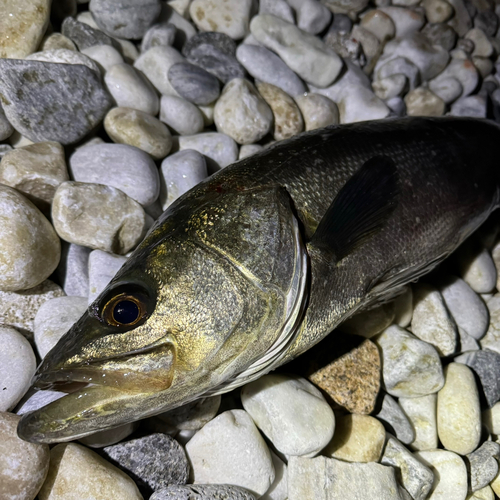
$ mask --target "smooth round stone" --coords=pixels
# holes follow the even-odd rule
[[[178,44],[181,47],[198,32],[192,22],[190,22],[190,16],[188,11],[185,16],[178,13],[174,7],[176,0],[172,1],[174,2],[162,3],[162,11],[159,20],[160,23],[168,23],[173,24],[176,28],[176,39],[174,43]],[[181,2],[185,2],[185,0],[180,0]],[[184,7],[188,9],[189,5]]]
[[[44,303],[37,312],[34,321],[34,334],[35,342],[39,355],[43,359],[48,352],[55,346],[60,339],[83,314],[87,308],[88,302],[86,297],[81,297],[68,296],[55,298]]]
[[[88,260],[91,249],[77,245],[67,243],[63,241],[61,252],[61,259],[58,267],[56,271],[59,281],[64,290],[65,294],[69,296],[86,297],[88,294]]]
[[[469,95],[476,89],[479,81],[479,75],[477,70],[474,65],[470,60],[466,59],[465,60],[452,58],[445,70],[434,79],[429,82],[430,89],[434,84],[450,77],[456,78],[462,86],[462,97]]]
[[[474,492],[479,490],[486,486],[495,479],[499,470],[498,459],[500,459],[500,446],[497,442],[489,441],[485,441],[483,445],[474,452],[468,455],[467,456],[470,465],[471,489]]]
[[[382,332],[392,324],[394,319],[394,306],[392,303],[388,303],[367,311],[362,311],[354,315],[346,321],[340,326],[341,331],[352,335],[356,335],[367,338],[370,338]]]
[[[275,478],[275,473],[269,449],[249,415],[244,410],[231,410],[221,414],[207,424],[193,436],[186,446],[186,453],[191,464],[194,484],[230,484],[243,487],[260,497],[270,488]]]
[[[2,346],[0,350],[0,385],[2,389],[0,392],[0,411],[7,411],[13,408],[26,392],[30,385],[30,381],[36,370],[36,360],[31,346],[26,338],[13,328],[5,326],[0,326],[0,345]]]
[[[206,45],[210,45],[222,53],[227,55],[234,56],[236,52],[236,44],[232,38],[222,32],[214,31],[210,31],[208,32],[200,32],[188,40],[182,49],[182,52],[185,57],[189,58],[196,54],[200,48]]]
[[[343,65],[342,61],[336,53],[331,50],[318,38],[301,30],[292,24],[270,15],[265,14],[255,16],[252,20],[250,26],[251,32],[259,42],[267,48],[277,53],[284,62],[296,73],[307,82],[319,87],[323,88],[332,84],[339,74]]]
[[[492,55],[494,50],[493,47],[484,31],[478,28],[473,28],[465,35],[465,39],[473,40],[474,46],[474,51],[472,52],[472,56],[489,57]]]
[[[172,429],[191,431],[195,431],[200,429],[215,417],[219,409],[221,402],[221,396],[214,396],[212,397],[202,398],[177,408],[155,416],[160,419]]]
[[[41,142],[12,150],[4,155],[0,164],[0,183],[13,187],[24,195],[42,211],[48,211],[57,186],[69,179],[63,146],[56,142]]]
[[[269,14],[282,19],[291,23],[295,22],[294,14],[292,9],[289,3],[285,0],[260,0],[259,5],[259,14]]]
[[[118,107],[109,111],[104,120],[104,126],[106,131],[109,136],[115,143],[124,144],[135,147],[149,154],[153,159],[158,160],[165,158],[170,151],[172,146],[172,140],[171,135],[168,129],[161,121],[145,112],[130,108],[122,107]]]
[[[378,9],[374,9],[369,11],[362,17],[360,25],[375,35],[380,42],[384,42],[394,37],[395,35],[395,26],[390,16]]]
[[[170,23],[162,22],[150,27],[145,34],[141,43],[141,52],[146,52],[150,48],[156,46],[172,46],[174,43],[176,32],[176,26]]]
[[[17,412],[17,415],[22,415],[28,412],[36,410],[45,406],[58,399],[67,395],[67,393],[57,391],[45,390],[38,390],[28,399],[24,403],[21,407]]]
[[[60,33],[53,33],[43,38],[39,48],[42,51],[54,50],[58,49],[77,50],[76,45],[69,38],[65,36]]]
[[[160,120],[165,123],[175,132],[181,135],[191,135],[202,131],[204,127],[204,121],[203,116],[199,108],[182,97],[167,95],[163,95],[161,99],[160,116]]]
[[[448,499],[461,500],[465,500],[467,495],[468,489],[467,469],[463,460],[456,454],[450,451],[436,449],[434,450],[420,451],[415,453],[416,457],[433,471],[435,476],[435,480],[429,496],[429,500],[444,500]]]
[[[376,338],[375,342],[382,352],[383,382],[388,393],[397,397],[417,397],[437,392],[443,386],[444,380],[441,363],[439,356],[433,346],[416,338],[408,332],[396,325],[392,325]]]
[[[304,130],[304,122],[300,111],[297,105],[293,99],[281,89],[271,84],[259,81],[256,85],[258,91],[270,107],[274,116],[274,127],[273,136],[275,140],[282,140],[290,138]]]
[[[466,366],[459,363],[450,363],[445,369],[445,384],[438,394],[437,408],[438,435],[443,446],[447,449],[463,455],[470,453],[476,449],[479,443],[481,434],[481,416],[478,391],[473,372]]]
[[[308,93],[308,94],[296,96],[295,101],[301,112],[305,125],[305,130],[307,131],[316,129],[339,123],[339,113],[337,105],[333,101],[326,97],[318,94]]]
[[[264,147],[258,144],[250,144],[248,145],[242,145],[240,148],[239,153],[238,160],[241,160],[251,156],[263,150],[265,148]]]
[[[480,75],[483,80],[487,78],[493,71],[493,62],[488,58],[478,56],[474,56],[471,60],[478,71]]]
[[[458,327],[460,349],[456,352],[464,353],[468,351],[472,351],[481,349],[479,343],[464,330],[460,327]]]
[[[119,107],[126,107],[139,110],[154,116],[158,114],[159,108],[159,99],[155,89],[152,85],[143,75],[128,64],[123,63],[112,66],[105,74],[104,80],[108,90]]]
[[[420,73],[417,66],[403,57],[398,57],[392,58],[387,62],[378,64],[375,71],[376,73],[376,82],[392,76],[402,74],[407,78],[410,89],[414,89],[418,84],[420,80]]]
[[[82,50],[82,53],[86,55],[90,58],[97,63],[103,74],[115,65],[124,63],[123,58],[116,48],[109,45],[95,45]]]
[[[459,265],[462,279],[477,293],[490,293],[496,286],[497,275],[495,266],[492,257],[487,249],[483,249],[479,252],[474,252],[470,253],[464,252],[460,257]]]
[[[77,182],[67,182],[60,185],[55,194],[52,209],[52,216],[55,228],[59,236],[68,242],[96,249],[121,254],[125,254],[139,243],[143,236],[146,226],[146,215],[142,207],[135,201],[120,190],[110,186]]]
[[[377,419],[367,415],[349,414],[336,419],[336,424],[335,433],[332,440],[322,452],[326,456],[350,462],[358,462],[363,463],[372,462],[376,462],[380,459],[385,442],[386,434],[384,427]]]
[[[0,58],[7,58],[22,59],[35,51],[39,45],[49,23],[51,4],[51,0],[4,0],[2,3],[2,38],[0,42]]]
[[[250,144],[258,141],[270,131],[273,119],[273,114],[271,109],[255,88],[248,80],[236,78],[225,85],[220,97],[215,106],[214,113],[214,121],[218,131],[228,135],[234,139],[238,144]]]
[[[457,34],[452,27],[445,24],[433,24],[427,23],[421,31],[431,42],[431,43],[442,46],[445,50],[450,51],[455,46],[457,38]]]
[[[75,43],[79,50],[82,50],[88,47],[100,44],[111,45],[118,49],[119,45],[118,41],[112,38],[99,29],[91,13],[89,11],[78,14],[76,20],[69,16],[61,23],[61,32]]]
[[[21,417],[10,413],[0,412],[0,499],[5,500],[30,500],[35,498],[45,479],[49,468],[50,453],[48,445],[29,443],[17,437],[17,426]]]
[[[207,105],[213,102],[219,97],[220,91],[220,87],[217,78],[202,68],[187,62],[177,63],[171,66],[168,72],[168,77],[171,84],[178,94],[190,102],[199,105]]]
[[[98,26],[104,31],[110,35],[118,38],[133,39],[138,39],[142,38],[148,29],[157,19],[161,11],[161,4],[160,0],[90,0],[89,9]]]
[[[408,116],[443,116],[445,109],[445,102],[429,90],[423,87],[419,87],[419,88],[412,90],[406,95],[404,99],[406,106]]]
[[[187,149],[168,156],[162,163],[160,173],[160,201],[164,211],[179,197],[193,187],[208,177],[206,162],[202,154],[194,150]]]
[[[138,421],[137,422],[129,423],[110,429],[106,429],[87,436],[78,440],[81,443],[91,448],[101,448],[115,444],[125,439],[135,431],[139,425]]]
[[[69,162],[69,169],[73,179],[78,182],[103,184],[119,189],[143,206],[151,205],[159,196],[159,177],[158,170],[153,160],[143,151],[133,146],[122,144],[95,144],[75,151],[71,156]]]
[[[402,39],[411,34],[420,30],[425,23],[425,18],[423,13],[408,8],[396,6],[385,6],[378,9],[389,16],[395,25],[395,34],[396,38]]]
[[[430,395],[418,397],[402,397],[398,399],[399,404],[412,424],[415,431],[415,438],[410,447],[415,450],[427,450],[437,448],[438,444],[437,427],[437,394],[430,394]]]
[[[395,74],[385,78],[373,82],[373,88],[377,97],[384,100],[389,99],[400,96],[404,91],[407,84],[407,79],[405,75],[401,74]]]
[[[64,49],[56,49],[54,50],[48,50],[41,52],[37,52],[27,57],[26,60],[65,64],[77,64],[84,65],[94,71],[99,75],[101,74],[99,67],[92,58],[80,52],[74,50]]]
[[[116,255],[98,250],[94,250],[90,253],[88,263],[89,287],[88,304],[91,304],[100,294],[127,260],[127,257]]]
[[[475,95],[462,98],[453,103],[451,107],[450,114],[452,116],[462,116],[467,117],[486,118],[487,112],[487,102],[485,96]]]
[[[430,88],[432,92],[440,98],[447,104],[449,104],[456,100],[463,93],[463,89],[462,85],[456,78],[452,77],[440,79],[434,81],[430,83]]]
[[[297,27],[304,31],[316,35],[324,30],[330,23],[332,16],[332,12],[323,5],[323,4],[316,0],[288,0],[288,2],[295,11],[297,19]]]
[[[361,45],[364,54],[366,58],[366,63],[367,71],[371,71],[376,61],[380,55],[381,49],[381,45],[377,37],[372,33],[359,25],[355,25],[352,30],[351,36],[358,41]]]
[[[419,283],[413,287],[414,307],[413,315],[411,325],[411,330],[416,337],[433,345],[437,350],[441,356],[447,356],[455,352],[457,343],[457,334],[455,325],[449,316],[445,303],[442,296],[437,289],[430,285],[422,283]]]
[[[200,31],[214,31],[223,33],[236,40],[242,39],[248,34],[250,17],[252,8],[252,0],[195,0],[190,5],[189,12],[194,23]]]
[[[50,452],[50,466],[47,478],[40,491],[39,500],[68,500],[86,498],[94,500],[108,500],[112,498],[120,498],[120,500],[142,500],[142,496],[133,480],[123,472],[92,451],[85,447],[74,443],[57,444]]]
[[[156,491],[150,498],[150,500],[217,500],[221,499],[234,500],[254,500],[257,498],[246,489],[237,486],[222,484],[212,485],[206,484],[200,485],[172,485]],[[275,500],[285,500],[280,498]],[[264,499],[265,497],[260,497]]]
[[[10,123],[7,119],[3,110],[3,108],[0,108],[0,141],[7,139],[13,134],[14,130],[14,129]]]
[[[281,375],[266,375],[256,381],[244,386],[241,393],[241,398],[243,406],[257,425],[279,451],[287,455],[315,455],[329,443],[333,435],[335,427],[335,418],[332,410],[318,389],[305,379]],[[301,412],[299,408],[308,408],[307,413]]]
[[[443,23],[450,19],[454,12],[453,7],[447,2],[443,0],[424,0],[422,4],[424,9],[427,20],[431,23]]]
[[[413,292],[411,286],[407,286],[404,292],[397,296],[394,301],[394,305],[395,315],[394,321],[399,327],[406,328],[410,325],[413,313]]]
[[[374,415],[376,418],[382,422],[388,431],[396,435],[397,439],[403,443],[408,444],[412,443],[415,438],[415,432],[412,425],[397,401],[387,394],[384,394],[380,411]]]
[[[485,486],[485,487],[479,490],[478,490],[469,496],[467,496],[466,500],[495,500],[495,495],[491,486]]]
[[[60,258],[60,241],[52,226],[39,210],[28,199],[13,188],[0,184],[0,217],[2,221],[2,231],[0,241],[0,289],[4,291],[15,291],[31,288],[43,282],[56,268]]]

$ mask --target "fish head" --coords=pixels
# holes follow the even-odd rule
[[[78,322],[67,332],[47,355],[39,367],[33,381],[34,388],[60,390],[69,394],[44,407],[23,415],[17,431],[23,439],[34,442],[55,442],[71,440],[171,409],[211,393],[244,372],[264,355],[275,342],[278,334],[295,323],[302,303],[306,273],[302,266],[305,254],[289,200],[279,189],[253,196],[248,193],[206,203],[182,216],[159,221],[143,242]]]

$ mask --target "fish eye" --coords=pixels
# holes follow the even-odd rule
[[[121,293],[111,298],[104,306],[102,310],[102,317],[110,326],[134,326],[147,315],[147,309],[146,304],[142,297],[133,294]]]

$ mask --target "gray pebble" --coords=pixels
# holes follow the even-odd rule
[[[148,29],[144,36],[142,40],[141,47],[141,52],[146,52],[150,48],[154,46],[172,46],[175,40],[176,28],[173,24],[169,23],[163,22],[154,25]]]
[[[3,158],[4,155],[13,150],[13,147],[9,144],[0,144],[0,159]]]
[[[445,24],[432,24],[428,23],[421,31],[429,40],[433,45],[439,45],[449,52],[455,46],[457,38],[457,34],[452,27]]]
[[[0,140],[4,140],[10,137],[14,131],[14,129],[6,117],[2,107],[0,105]]]
[[[78,49],[82,50],[89,47],[97,45],[111,45],[119,50],[120,46],[118,43],[109,36],[100,30],[93,27],[85,23],[77,21],[71,17],[67,17],[63,22],[61,28],[62,34],[74,42]]]
[[[91,304],[100,294],[127,260],[127,257],[113,254],[99,250],[95,250],[90,253],[88,261],[89,288],[88,299],[88,304]]]
[[[162,2],[162,11],[158,22],[163,23],[168,23],[173,24],[176,28],[176,32],[174,44],[177,47],[182,48],[187,41],[197,34],[197,31],[193,24],[180,14],[170,5],[173,2]]]
[[[394,433],[399,440],[405,444],[409,444],[413,442],[415,438],[415,432],[411,423],[406,415],[397,402],[389,395],[385,393],[382,403],[381,409],[377,414],[373,415],[382,422],[388,431]]]
[[[204,127],[204,123],[203,116],[199,108],[182,97],[171,95],[163,95],[160,102],[160,120],[169,126],[175,132],[180,135],[188,135],[195,134],[202,131]]]
[[[495,12],[487,10],[478,12],[474,18],[474,27],[480,29],[488,36],[494,36],[498,29],[499,19]]]
[[[291,23],[295,22],[294,14],[292,9],[286,0],[260,0],[259,5],[259,14],[270,14],[280,18]]]
[[[157,415],[157,417],[167,424],[171,428],[179,430],[195,431],[201,428],[215,417],[219,409],[221,401],[221,395],[199,399],[164,413]]]
[[[484,487],[494,479],[498,473],[499,468],[497,460],[500,460],[500,446],[497,442],[487,441],[475,451],[466,456],[469,460],[470,472],[471,490],[474,492]]]
[[[202,68],[190,63],[185,63],[181,62],[171,66],[168,72],[168,77],[171,84],[178,94],[194,104],[201,105],[207,105],[215,101],[218,97],[220,93],[220,86],[217,78]]]
[[[71,296],[86,297],[89,291],[88,270],[88,262],[91,249],[78,245],[62,242],[61,259],[58,268],[55,270],[57,275],[66,295]]]
[[[193,55],[200,46],[206,45],[210,45],[216,48],[218,51],[228,55],[234,56],[236,52],[236,43],[227,35],[223,33],[212,31],[214,32],[202,32],[197,34],[187,41],[182,50],[183,55],[187,58]]]
[[[0,59],[0,92],[2,96],[4,111],[10,123],[22,134],[34,142],[45,141],[56,141],[66,145],[79,141],[101,121],[112,104],[111,97],[102,85],[100,78],[94,71],[84,65],[62,64],[33,61],[6,59]],[[18,92],[22,86],[23,92]]]
[[[307,32],[315,35],[323,31],[327,27],[331,20],[332,16],[332,12],[320,2],[316,0],[288,0],[288,3],[292,6],[295,11],[297,19],[297,26],[301,29]]]
[[[480,118],[486,118],[487,109],[486,108],[486,99],[484,96],[476,95],[472,95],[470,96],[461,98],[454,103],[451,107],[450,115],[455,116],[473,117]]]
[[[138,485],[146,487],[154,491],[172,485],[179,485],[186,484],[189,476],[189,465],[183,448],[169,435],[158,433],[103,448],[105,455],[111,459],[121,468],[135,479]]]
[[[352,20],[347,15],[343,14],[335,14],[333,21],[329,28],[325,38],[327,38],[329,34],[337,32],[349,33],[352,29]]]
[[[194,485],[172,486],[155,492],[150,498],[150,500],[256,500],[257,497],[252,494],[247,490],[237,486],[219,484],[215,485],[209,484],[205,485],[199,484]]]

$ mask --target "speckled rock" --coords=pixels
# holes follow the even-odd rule
[[[10,413],[0,412],[0,499],[5,500],[30,500],[35,498],[45,479],[49,466],[50,453],[48,445],[29,443],[18,438],[16,430],[20,417]]]
[[[216,168],[222,168],[236,161],[238,157],[238,147],[235,141],[226,134],[213,132],[178,137],[178,146],[179,150],[192,149],[197,151],[212,161]]]
[[[127,260],[127,257],[116,255],[98,250],[94,250],[89,254],[88,265],[89,283],[88,304],[91,304],[96,299]]]
[[[213,102],[219,97],[220,91],[219,82],[215,76],[201,68],[193,64],[186,62],[180,62],[171,66],[168,72],[168,77],[171,84],[178,94],[194,104],[201,105],[207,105]]]
[[[74,19],[71,17],[67,17],[63,22],[61,26],[61,33],[67,37],[75,43],[79,50],[83,50],[86,48],[97,45],[111,45],[118,49],[120,46],[118,42],[100,30],[94,22],[94,26]],[[94,20],[90,13],[88,13],[93,22]]]
[[[339,113],[337,105],[333,101],[326,97],[318,94],[308,93],[309,94],[295,96],[295,100],[301,112],[305,125],[305,130],[307,131],[316,129],[339,123]]]
[[[413,398],[399,398],[398,402],[411,422],[415,431],[415,440],[411,443],[410,447],[415,450],[427,450],[437,448],[438,444],[437,429],[437,394],[429,394],[431,395]]]
[[[445,102],[432,92],[424,87],[419,87],[409,92],[404,99],[406,106],[408,116],[442,116],[445,111]]]
[[[387,431],[395,434],[398,440],[405,444],[409,444],[413,442],[415,438],[415,432],[411,423],[406,415],[396,400],[394,400],[389,394],[384,394],[381,406],[381,408],[374,416],[383,423]]]
[[[485,487],[497,476],[499,469],[498,461],[500,458],[500,445],[496,442],[490,441],[486,441],[475,451],[467,456],[468,462],[469,460],[471,483],[471,490],[475,492]]]
[[[56,272],[59,282],[67,296],[87,297],[88,293],[88,260],[91,249],[77,245],[67,243],[63,241],[61,251],[61,259]]]
[[[244,488],[236,486],[222,484],[218,485],[197,485],[172,486],[156,491],[150,498],[150,500],[255,500],[257,497]]]
[[[56,49],[54,50],[48,50],[32,54],[24,59],[29,60],[52,63],[69,64],[78,64],[87,66],[98,75],[100,75],[100,71],[99,67],[91,58],[84,54],[73,50],[65,49]]]

